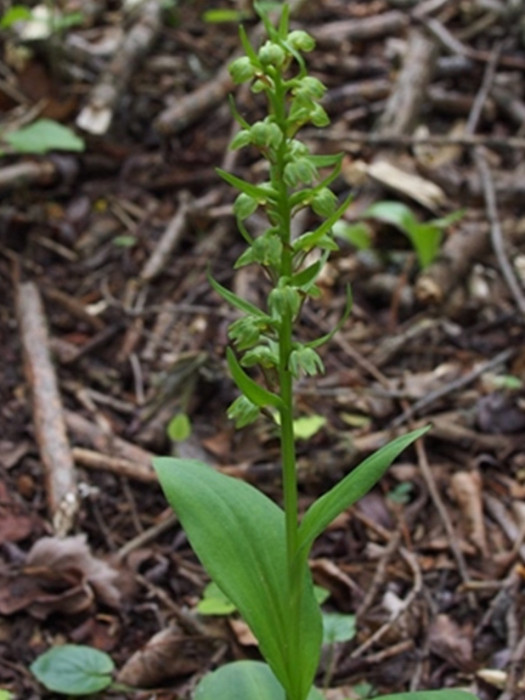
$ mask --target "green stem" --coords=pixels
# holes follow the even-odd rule
[[[279,382],[282,405],[280,412],[280,423],[284,508],[285,514],[288,585],[290,605],[290,647],[288,651],[289,677],[300,678],[300,671],[295,668],[300,644],[299,634],[302,573],[296,566],[298,543],[298,498],[295,443],[293,419],[294,400],[293,393],[293,376],[289,369],[289,360],[293,345],[293,318],[291,309],[286,309],[282,316],[279,332]],[[281,260],[280,277],[290,277],[293,272],[293,255],[291,245],[291,227],[292,213],[290,205],[290,193],[284,181],[284,170],[286,163],[287,129],[286,116],[286,88],[278,72],[274,77],[275,91],[271,103],[276,121],[282,133],[282,139],[272,171],[272,180],[278,191],[277,209],[280,223],[280,234],[283,246]],[[301,700],[301,687],[296,687],[293,692],[287,694],[287,700]]]

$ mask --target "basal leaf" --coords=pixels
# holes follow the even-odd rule
[[[299,529],[299,539],[300,547],[308,551],[313,542],[325,529],[333,519],[368,492],[376,483],[397,456],[407,447],[426,432],[430,427],[425,427],[397,438],[366,459],[335,486],[313,503],[304,516]]]
[[[269,391],[255,382],[242,368],[236,358],[232,350],[228,347],[227,352],[227,359],[230,371],[237,386],[240,390],[251,402],[260,407],[269,407],[280,408],[282,402],[279,396]]]
[[[227,664],[204,677],[197,687],[193,700],[286,700],[284,690],[267,664],[257,661],[248,661],[244,660]],[[308,696],[307,700],[323,700],[322,693],[313,687]]]
[[[154,465],[166,496],[181,522],[195,552],[214,581],[237,608],[259,641],[260,649],[279,681],[294,697],[298,697],[298,680],[293,676],[300,675],[302,697],[306,697],[316,671],[322,634],[320,612],[314,597],[310,574],[305,565],[298,629],[300,642],[297,656],[292,656],[293,623],[290,610],[290,597],[287,591],[287,576],[284,513],[278,506],[258,490],[246,483],[220,473],[200,461],[168,458],[154,458]]]
[[[111,658],[105,653],[88,646],[67,644],[52,648],[37,658],[31,665],[30,669],[39,681],[49,690],[70,696],[85,695],[98,692],[108,687],[112,682],[112,675],[114,666]]]

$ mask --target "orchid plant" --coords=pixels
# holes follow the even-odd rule
[[[175,511],[197,556],[214,582],[236,607],[257,639],[264,662],[244,661],[231,663],[204,677],[195,691],[194,700],[322,700],[323,694],[314,686],[322,642],[322,621],[308,564],[312,544],[334,519],[371,489],[392,462],[407,447],[426,432],[426,427],[398,437],[367,459],[312,504],[300,519],[294,429],[294,381],[302,374],[313,376],[324,370],[318,350],[340,328],[350,312],[350,296],[341,322],[328,335],[303,343],[296,332],[304,303],[321,295],[316,282],[330,252],[337,248],[331,229],[341,218],[351,199],[339,202],[330,187],[340,172],[341,155],[314,155],[297,134],[304,125],[326,126],[330,121],[320,102],[326,90],[322,82],[308,74],[303,55],[314,48],[314,40],[307,32],[289,29],[289,8],[285,2],[276,27],[259,4],[254,5],[265,27],[267,40],[255,50],[241,26],[240,37],[245,54],[229,66],[235,84],[250,82],[251,90],[266,97],[267,115],[250,125],[233,106],[233,115],[241,127],[230,147],[255,149],[266,162],[267,180],[255,184],[219,169],[220,176],[239,193],[233,206],[238,228],[248,245],[234,266],[258,265],[272,285],[263,309],[258,307],[209,278],[214,291],[241,313],[228,330],[234,349],[227,348],[228,367],[240,394],[227,412],[241,429],[262,414],[276,420],[280,437],[283,493],[283,508],[251,485],[217,471],[199,460],[159,457],[153,462],[165,495]],[[445,690],[396,695],[387,698],[421,700],[472,700],[473,696],[458,690]],[[294,237],[292,233],[292,219],[306,207],[318,221],[314,228]],[[265,216],[266,228],[255,236],[247,221],[257,211]],[[264,382],[255,381],[249,369],[259,366]]]

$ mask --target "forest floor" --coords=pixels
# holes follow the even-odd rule
[[[237,394],[226,368],[227,327],[235,315],[210,287],[206,273],[255,303],[263,303],[266,286],[251,267],[232,270],[244,246],[230,211],[234,193],[215,173],[217,165],[255,182],[261,174],[254,152],[227,150],[234,126],[227,95],[233,91],[225,68],[238,49],[238,20],[216,23],[205,1],[121,3],[117,0],[63,1],[63,17],[79,11],[78,22],[35,40],[21,38],[18,23],[3,30],[0,87],[1,129],[16,129],[43,117],[69,125],[85,140],[85,150],[27,154],[5,146],[0,171],[0,686],[22,700],[51,697],[28,670],[37,655],[64,642],[89,645],[111,654],[122,681],[138,689],[111,697],[183,699],[206,671],[230,659],[257,658],[256,643],[236,616],[203,616],[196,611],[207,581],[156,481],[150,462],[153,454],[195,457],[247,480],[279,500],[279,456],[275,428],[263,420],[236,432],[224,413]],[[323,102],[332,124],[323,130],[305,129],[303,136],[317,153],[344,153],[342,172],[334,185],[338,196],[355,195],[345,217],[355,237],[343,239],[321,273],[322,296],[304,311],[300,332],[309,340],[332,329],[344,309],[348,283],[355,301],[350,319],[321,351],[327,373],[297,383],[297,413],[313,436],[298,441],[301,510],[392,436],[431,422],[433,427],[421,444],[406,451],[372,492],[336,521],[314,547],[310,563],[315,582],[330,592],[324,610],[356,617],[356,635],[325,650],[318,680],[332,700],[414,689],[463,687],[485,700],[525,698],[525,349],[525,9],[523,3],[494,0],[313,0],[295,3],[293,26],[311,31],[318,44],[307,65],[329,88]],[[403,228],[409,219],[423,237],[443,233],[437,257],[423,269]],[[249,121],[259,117],[262,102],[242,88],[236,91],[238,108]],[[367,207],[376,202],[396,202],[385,207],[399,226],[366,215]],[[245,27],[257,37],[257,20],[247,11]],[[462,217],[440,227],[440,220],[460,209]],[[214,9],[232,9],[233,3],[216,1]]]

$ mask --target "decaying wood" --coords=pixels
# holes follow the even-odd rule
[[[100,135],[106,133],[112,121],[115,108],[120,97],[126,88],[136,69],[153,44],[155,39],[162,27],[162,3],[158,0],[143,0],[140,6],[140,13],[139,18],[130,31],[124,33],[121,43],[116,49],[114,57],[107,68],[100,77],[99,81],[90,94],[87,103],[77,117],[77,125],[82,129],[90,133]]]
[[[151,465],[151,458],[147,463],[132,462],[120,457],[112,457],[96,451],[85,448],[75,447],[71,450],[73,458],[78,465],[89,469],[105,471],[137,481],[147,483],[157,483],[158,479]]]
[[[355,148],[356,144],[384,146],[390,147],[394,146],[398,147],[403,146],[409,148],[421,145],[444,147],[453,145],[465,147],[476,146],[483,146],[494,149],[525,149],[525,138],[513,136],[474,135],[464,134],[452,135],[424,134],[390,135],[381,133],[360,131],[345,131],[344,135],[337,131],[327,131],[314,134],[316,139],[324,141],[336,141],[344,151],[352,152]],[[313,131],[305,130],[305,135],[313,136]]]
[[[434,505],[439,515],[447,536],[450,549],[456,562],[459,573],[464,584],[468,585],[470,578],[469,570],[463,554],[459,546],[456,536],[449,514],[437,487],[423,442],[420,438],[415,443],[419,466]],[[475,607],[475,599],[472,593],[469,592],[468,597],[471,607]]]
[[[360,19],[342,20],[324,23],[320,26],[310,31],[320,46],[326,47],[338,45],[342,41],[363,41],[375,39],[387,35],[398,35],[408,26],[410,19],[408,14],[396,10]]]
[[[31,281],[17,285],[17,311],[27,379],[32,391],[33,405],[33,418],[36,438],[45,472],[47,501],[54,532],[60,536],[64,536],[72,529],[78,508],[76,476],[67,436],[58,384],[49,349],[49,341],[43,307],[37,287]]]
[[[190,198],[188,193],[182,192],[179,198],[179,205],[176,213],[169,223],[155,248],[141,270],[139,277],[142,282],[149,282],[156,278],[163,271],[170,260],[176,247],[180,241],[186,230],[188,213],[190,209]]]
[[[112,457],[120,458],[130,463],[141,465],[145,470],[151,463],[152,454],[148,452],[140,447],[112,434],[110,436],[102,430],[100,426],[96,425],[79,414],[71,411],[65,411],[65,420],[68,428],[77,442],[88,445],[97,451]]]
[[[229,63],[240,54],[236,54],[218,71],[213,80],[202,85],[193,92],[180,98],[172,105],[160,113],[155,121],[155,129],[164,136],[177,134],[185,129],[211,109],[215,107],[224,100],[233,87],[233,83],[228,70]]]
[[[36,160],[32,161],[25,161],[6,166],[0,169],[0,191],[9,190],[33,185],[48,186],[57,181],[59,175],[56,165],[50,160]]]
[[[98,332],[103,331],[106,327],[105,323],[99,317],[89,313],[83,304],[77,299],[67,294],[56,288],[49,286],[44,286],[42,291],[45,297],[51,301],[55,302],[64,308],[69,313]]]
[[[480,364],[473,368],[470,372],[435,390],[429,393],[414,403],[392,422],[392,427],[398,427],[403,424],[413,416],[417,415],[425,408],[427,408],[438,400],[451,393],[467,386],[484,373],[503,364],[513,357],[516,353],[516,349],[511,347],[505,349],[489,360]]]

